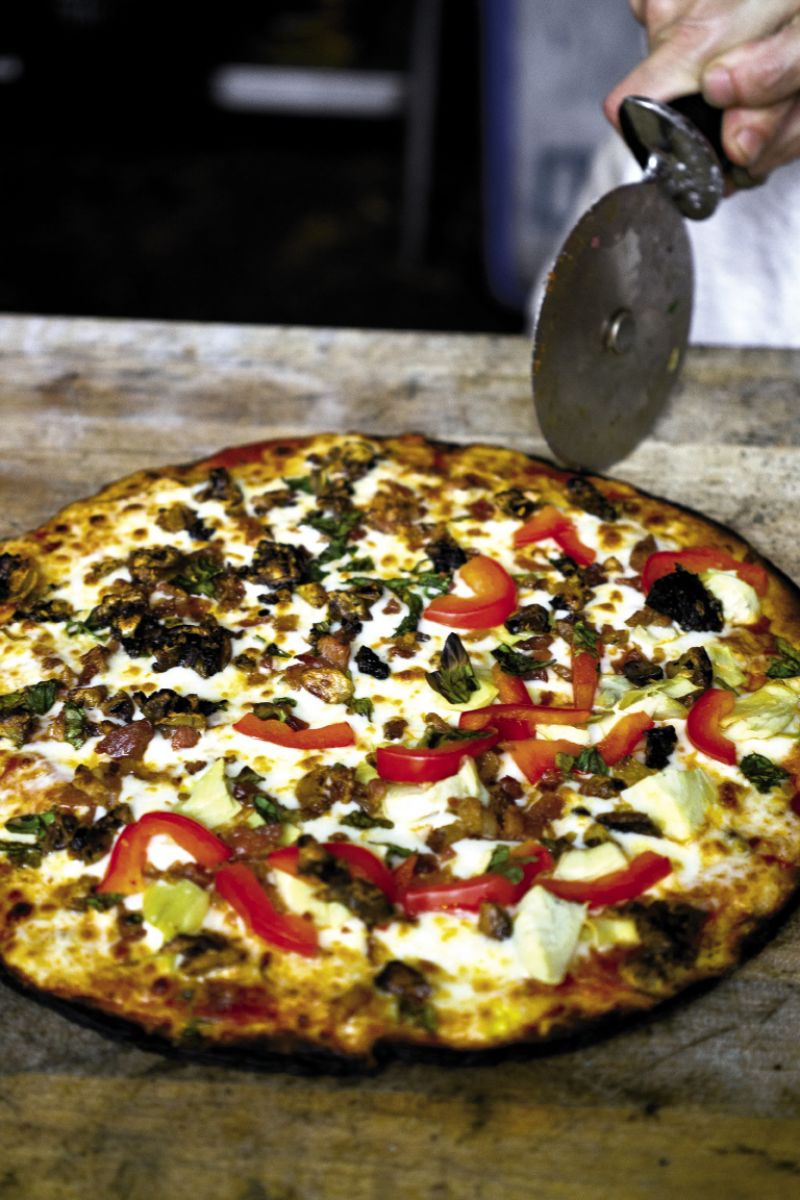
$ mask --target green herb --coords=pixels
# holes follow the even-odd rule
[[[41,865],[43,856],[41,850],[38,845],[15,842],[1,842],[0,847],[7,855],[10,861],[16,866],[27,866],[35,869]]]
[[[457,633],[451,633],[446,640],[440,655],[440,665],[437,671],[426,673],[426,679],[430,687],[452,704],[465,704],[472,694],[480,688],[468,653]]]
[[[783,783],[786,779],[790,778],[790,773],[763,755],[756,753],[751,753],[743,757],[739,765],[740,769],[745,776],[756,788],[758,792],[764,794]]]
[[[96,641],[104,643],[109,635],[89,626],[85,621],[77,620],[69,620],[65,625],[66,633],[70,636],[77,636],[81,635],[93,637]]]
[[[370,845],[378,846],[384,848],[389,856],[393,856],[401,859],[405,859],[411,856],[415,851],[392,843],[384,842],[371,842]]]
[[[54,823],[56,814],[52,811],[40,814],[26,814],[11,818],[5,822],[5,827],[11,833],[36,836],[39,841],[45,836],[48,827]]]
[[[253,709],[254,714],[261,720],[267,720],[276,719],[282,722],[286,721],[290,713],[286,710],[296,707],[297,702],[290,698],[281,697],[271,701],[255,705]]]
[[[421,597],[410,591],[399,596],[409,609],[409,613],[400,623],[394,631],[393,636],[397,637],[416,632],[422,615],[424,606]]]
[[[341,569],[350,572],[375,570],[375,565],[374,560],[369,556],[364,556],[359,558],[352,558],[350,562]]]
[[[783,639],[779,637],[776,639],[780,657],[774,658],[766,671],[767,676],[774,678],[791,678],[800,676],[800,652]]]
[[[365,717],[371,721],[374,711],[374,702],[369,698],[357,698],[353,697],[347,704],[347,711]]]
[[[241,785],[259,785],[264,781],[264,777],[257,773],[249,766],[244,766],[234,780],[235,783]]]
[[[515,884],[522,882],[524,874],[520,863],[534,861],[530,858],[511,861],[510,856],[510,847],[502,845],[495,848],[486,869],[488,873],[503,875]]]
[[[538,660],[529,655],[521,653],[504,644],[502,644],[491,651],[492,655],[498,662],[504,673],[524,679],[532,679],[538,671],[546,669],[555,664],[556,659]]]
[[[587,746],[582,749],[578,755],[560,754],[556,755],[556,765],[566,776],[574,773],[604,775],[610,775],[609,768],[596,748]]]
[[[87,739],[86,724],[86,709],[70,701],[66,701],[63,708],[64,726],[64,737],[75,749],[79,749]]]
[[[250,798],[257,813],[264,819],[267,824],[275,824],[285,821],[288,816],[287,810],[271,796],[261,793],[257,793]]]
[[[451,584],[452,577],[447,574],[425,570],[419,570],[410,575],[385,579],[380,579],[369,577],[353,577],[349,582],[356,586],[372,586],[376,584],[389,590],[408,607],[409,612],[394,631],[393,636],[397,637],[406,634],[416,632],[424,607],[423,601],[414,589],[419,589],[429,598],[447,591]]]
[[[597,656],[598,652],[598,644],[600,636],[599,632],[593,629],[581,621],[577,621],[573,628],[573,648],[577,650],[585,650]]]
[[[286,658],[292,657],[290,653],[281,649],[276,643],[272,642],[265,647],[265,654],[271,657]]]
[[[394,828],[394,823],[384,818],[377,817],[373,817],[362,811],[356,810],[341,818],[341,824],[350,827],[361,829],[382,828],[387,829]]]
[[[206,554],[198,554],[187,561],[181,574],[175,577],[173,581],[176,585],[188,593],[201,595],[212,598],[216,595],[216,588],[215,579],[224,572],[224,566],[216,559]]]
[[[418,743],[418,747],[432,749],[446,743],[454,743],[464,741],[469,741],[481,738],[485,738],[487,734],[486,730],[467,730],[449,727],[443,730],[428,725],[425,733]]]
[[[293,491],[299,491],[310,495],[314,494],[314,489],[311,476],[307,476],[300,477],[283,478],[283,482]]]
[[[91,909],[102,912],[107,911],[123,900],[123,895],[118,893],[102,893],[92,892],[88,896],[84,897],[80,903],[81,908]]]
[[[21,712],[26,712],[32,715],[43,715],[48,712],[55,702],[59,683],[55,680],[46,680],[0,696],[0,716]]]
[[[326,515],[318,510],[308,514],[300,523],[308,525],[329,538],[329,544],[326,550],[314,560],[312,575],[318,575],[320,566],[341,558],[347,550],[347,540],[351,531],[361,521],[361,514],[358,510],[352,509],[339,516]],[[313,580],[319,582],[320,578]]]

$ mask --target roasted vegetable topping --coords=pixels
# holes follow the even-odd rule
[[[658,579],[647,594],[647,606],[669,617],[686,631],[721,631],[723,627],[722,607],[719,601],[711,595],[696,575],[677,566],[675,571]]]

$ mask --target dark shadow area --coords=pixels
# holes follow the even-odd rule
[[[135,0],[13,0],[0,15],[0,120],[4,143],[0,219],[4,242],[0,278],[0,310],[56,314],[425,329],[518,331],[522,319],[491,300],[485,280],[482,259],[479,20],[476,3],[448,0],[443,4],[428,231],[423,256],[415,263],[400,256],[405,118],[325,118],[223,110],[211,102],[209,80],[221,63],[254,63],[405,72],[409,62],[414,5],[406,0],[304,0],[263,5],[234,0],[224,6]]]

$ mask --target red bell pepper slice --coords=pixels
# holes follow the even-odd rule
[[[561,550],[581,566],[591,565],[596,560],[596,552],[580,541],[573,521],[553,506],[547,505],[538,511],[523,525],[517,529],[514,535],[514,546],[519,547],[549,538],[555,541]]]
[[[247,736],[254,737],[284,747],[303,750],[337,748],[355,744],[355,735],[348,722],[340,722],[314,729],[294,730],[285,723],[277,719],[262,720],[250,712],[233,724],[233,728]]]
[[[498,704],[462,713],[459,722],[460,729],[479,730],[490,726],[497,729],[502,739],[512,741],[534,737],[537,724],[558,724],[581,725],[586,723],[591,715],[591,711],[586,709],[552,707],[537,705]]]
[[[390,782],[419,784],[436,782],[456,774],[464,757],[474,757],[496,745],[500,740],[500,734],[493,729],[485,736],[471,740],[445,744],[434,748],[418,748],[389,745],[378,747],[376,753],[376,768],[380,777]]]
[[[670,859],[647,850],[631,861],[626,867],[593,880],[564,880],[548,878],[539,881],[539,885],[562,899],[598,907],[620,903],[635,898],[671,873],[673,869]]]
[[[573,652],[572,659],[572,681],[574,706],[578,709],[592,709],[598,682],[598,675],[599,655],[588,651]]]
[[[735,695],[723,689],[711,688],[705,691],[694,703],[688,714],[686,725],[686,733],[693,746],[710,757],[730,765],[736,765],[737,755],[735,743],[721,733],[720,720],[732,712],[735,702]]]
[[[508,751],[529,782],[536,783],[547,772],[556,769],[556,757],[561,754],[578,755],[584,747],[565,739],[549,740],[531,738],[526,740],[511,742],[504,746]]]
[[[264,450],[271,443],[262,441],[225,448],[198,465],[210,468],[215,467],[222,467],[229,468],[262,461]]]
[[[654,721],[646,712],[636,712],[621,718],[598,744],[596,748],[608,766],[612,766],[631,754],[646,731],[654,727]]]
[[[711,569],[735,571],[739,577],[752,586],[760,596],[767,592],[768,578],[766,570],[758,564],[745,562],[736,559],[725,551],[714,547],[693,547],[678,551],[658,551],[649,556],[642,571],[641,588],[647,594],[656,581],[666,575],[674,572],[677,566],[696,574]]]
[[[306,956],[314,956],[318,947],[317,931],[311,921],[295,914],[280,913],[274,906],[253,871],[241,862],[221,868],[215,878],[215,888],[222,898],[227,901],[252,933],[270,945]]]
[[[367,880],[379,888],[391,901],[395,898],[395,880],[393,874],[379,857],[364,847],[356,844],[344,842],[330,842],[322,844],[322,849],[348,865],[352,874]],[[267,858],[268,865],[277,870],[302,878],[298,868],[299,850],[295,844],[273,852]]]
[[[494,664],[491,671],[492,683],[497,689],[499,702],[503,704],[509,704],[526,705],[531,703],[527,686],[521,678],[504,673],[498,663]]]
[[[523,845],[511,853],[508,865],[515,865],[515,860],[522,872],[522,879],[516,883],[504,875],[488,872],[470,879],[458,879],[436,884],[412,884],[398,890],[398,901],[408,915],[414,916],[427,911],[479,911],[482,903],[491,902],[505,906],[515,905],[530,888],[534,880],[541,872],[552,868],[553,862],[551,855],[544,847]]]
[[[214,867],[231,857],[233,850],[197,821],[178,813],[166,812],[151,812],[145,814],[136,822],[123,829],[112,850],[108,867],[96,891],[129,895],[143,891],[145,886],[144,873],[147,862],[147,851],[151,838],[160,834],[168,836],[193,857],[203,867]]]
[[[470,597],[448,594],[436,597],[426,609],[423,615],[430,620],[449,627],[465,629],[486,629],[502,624],[516,608],[516,587],[512,578],[499,563],[488,557],[480,555],[468,560],[459,570],[458,577],[472,589],[474,595]]]

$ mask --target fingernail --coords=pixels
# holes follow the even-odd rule
[[[713,105],[724,108],[730,107],[735,102],[735,91],[732,77],[728,69],[721,65],[713,65],[703,74],[703,90],[706,100]]]
[[[765,147],[765,140],[762,135],[753,129],[745,128],[736,135],[735,142],[745,165],[750,165],[756,162],[761,155]]]

